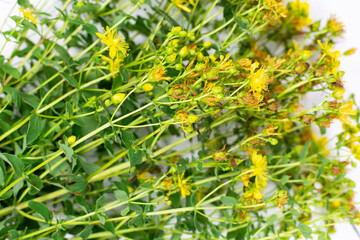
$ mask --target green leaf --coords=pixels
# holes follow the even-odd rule
[[[115,234],[115,228],[113,222],[105,222],[104,226],[106,230],[114,234]]]
[[[242,28],[244,29],[248,29],[248,26],[249,22],[245,19],[241,19],[237,17],[238,18],[235,18],[236,23]]]
[[[306,238],[309,238],[310,237],[312,233],[312,229],[306,225],[301,222],[300,222],[298,226],[298,228],[303,236]]]
[[[65,48],[64,48],[58,44],[55,44],[54,47],[54,49],[58,52],[60,57],[64,62],[68,62],[68,61],[71,57],[70,55]]]
[[[0,186],[3,187],[5,186],[6,178],[6,169],[5,164],[3,160],[0,160]]]
[[[121,135],[121,139],[123,142],[125,146],[125,147],[130,148],[134,142],[134,136],[132,132],[124,130],[120,130]]]
[[[346,174],[346,172],[344,172],[342,173],[335,178],[334,183],[338,183],[339,182],[343,179],[344,179],[344,178]]]
[[[318,179],[321,175],[324,170],[323,166],[321,166],[318,170],[318,171],[315,178]]]
[[[294,216],[299,217],[300,215],[300,214],[296,209],[292,208],[290,211]]]
[[[172,18],[167,14],[161,10],[161,9],[157,7],[153,7],[153,10],[157,13],[163,17],[170,23],[174,26],[179,26],[179,24]]]
[[[233,197],[227,196],[222,196],[220,199],[222,203],[226,206],[233,206],[239,203],[238,200]]]
[[[78,87],[78,81],[71,75],[69,75],[65,73],[61,73],[60,75],[64,78],[64,80],[72,86],[76,88]]]
[[[127,206],[121,211],[121,215],[124,216],[126,216],[130,211],[130,210],[129,206]]]
[[[96,36],[96,32],[98,32],[97,28],[92,24],[85,24],[83,25],[85,30],[90,34],[94,36]]]
[[[277,215],[275,214],[272,215],[267,219],[266,224],[269,225],[273,225],[274,223],[277,219]]]
[[[125,191],[119,190],[115,190],[114,193],[115,196],[117,200],[118,200],[122,202],[128,201],[129,198],[127,193]]]
[[[30,191],[29,192],[30,195],[33,195],[37,193],[43,188],[43,184],[40,178],[40,177],[35,174],[30,174],[26,179],[26,180],[31,187]]]
[[[85,178],[81,176],[71,175],[62,175],[64,176],[59,176],[51,178],[46,180],[48,183],[62,188],[70,192],[75,194],[79,194],[84,191],[87,186],[87,183]]]
[[[26,137],[26,141],[28,145],[29,145],[36,140],[39,136],[42,130],[42,123],[41,118],[34,113],[34,114],[31,115],[27,131]]]
[[[137,149],[138,150],[136,150],[132,148],[130,148],[129,151],[130,166],[132,167],[137,165],[142,163],[143,152],[142,151]]]
[[[65,154],[67,158],[71,163],[73,159],[72,158],[73,154],[74,156],[74,150],[72,148],[65,144],[63,144],[59,142],[60,143],[58,143],[61,149]]]
[[[58,230],[51,235],[54,240],[63,240],[66,234],[66,232],[60,229],[56,229]]]
[[[195,227],[197,230],[197,231],[201,233],[203,230],[203,229],[199,223],[196,216],[196,214],[195,212],[194,219],[194,223]]]
[[[94,225],[87,225],[79,234],[80,237],[84,239],[86,239],[91,235],[92,231],[92,229]]]
[[[320,154],[318,154],[318,156],[324,165],[326,165],[330,163],[329,159],[328,159],[324,156]]]
[[[280,180],[280,184],[285,185],[289,179],[291,177],[287,175],[283,175],[281,179]]]
[[[31,5],[29,1],[30,0],[18,0],[17,2],[19,6],[24,7],[22,8],[27,8],[31,7]]]
[[[11,101],[13,101],[13,102],[18,109],[20,108],[21,98],[21,96],[18,90],[12,87],[10,87],[6,86],[5,88],[4,86],[4,91],[10,95],[11,97]]]
[[[148,38],[148,43],[150,48],[152,52],[156,54],[157,52],[156,48],[152,41],[149,39]]]
[[[299,159],[301,163],[305,158],[308,152],[310,144],[311,141],[309,139],[303,147],[299,155]]]
[[[28,94],[26,93],[21,93],[22,98],[25,103],[29,105],[35,109],[37,109],[38,106],[40,102],[39,98],[37,96]]]
[[[23,174],[24,165],[20,158],[17,157],[17,156],[5,153],[0,153],[0,158],[1,158],[9,164],[13,169],[15,173],[18,177],[21,177]]]
[[[40,202],[31,201],[30,200],[28,204],[31,209],[32,209],[36,212],[38,212],[46,221],[50,221],[51,219],[51,213],[47,206]]]
[[[99,197],[96,201],[96,209],[99,209],[100,207],[103,203],[105,199],[105,195],[103,193],[103,195]]]
[[[0,66],[0,67],[2,70],[10,75],[12,75],[15,79],[19,79],[21,76],[20,72],[15,68],[10,65],[11,64],[6,63],[1,65]]]

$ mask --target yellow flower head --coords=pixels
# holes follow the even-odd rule
[[[309,16],[309,4],[306,2],[301,2],[298,0],[289,3],[289,12],[290,10],[289,16],[292,17],[292,23],[294,24],[297,31],[300,31],[303,27],[308,25],[312,23],[312,22],[311,18],[307,17]]]
[[[260,63],[256,62],[252,64],[250,68],[250,84],[251,90],[253,93],[253,94],[258,101],[260,101],[263,99],[262,92],[268,90],[267,85],[268,87],[268,76],[265,69],[263,67],[256,71],[255,71],[257,67],[258,69],[259,64]]]
[[[318,43],[323,51],[323,55],[324,53],[327,57],[326,61],[327,63],[327,67],[329,68],[329,72],[327,73],[333,74],[337,73],[337,70],[340,65],[340,61],[337,59],[339,58],[341,54],[340,51],[332,51],[333,45],[332,45],[328,43],[322,44],[320,40],[318,40]]]
[[[348,101],[341,106],[339,110],[339,114],[338,118],[341,122],[349,124],[351,124],[351,123],[348,119],[349,116],[352,115],[356,115],[357,113],[357,111],[353,109],[352,108],[352,107],[354,103],[353,101]]]
[[[266,157],[264,157],[260,154],[256,154],[258,153],[255,151],[253,151],[251,157],[253,164],[251,167],[252,170],[253,168],[253,175],[256,177],[255,180],[256,187],[259,188],[259,184],[266,186],[266,178],[267,178],[266,174],[267,168],[267,164]]]
[[[194,0],[170,0],[178,7],[179,11],[180,9],[185,11],[187,12],[191,12],[191,9],[187,7],[188,2],[189,3],[194,6],[196,4],[192,1]]]
[[[183,177],[185,173],[185,170],[181,175],[177,175],[178,185],[179,188],[181,193],[182,197],[185,197],[191,194],[191,187],[189,183],[188,184],[189,179],[183,179]]]
[[[28,8],[24,9],[23,8],[19,8],[19,10],[23,13],[24,17],[25,18],[29,19],[31,21],[35,24],[38,24],[39,22],[35,20],[34,16],[32,14],[33,12],[34,11]]]
[[[109,63],[109,69],[110,73],[117,72],[122,64],[123,63],[123,59],[117,57],[114,59],[112,59],[102,55],[101,58],[105,61]],[[113,78],[117,76],[119,74],[116,74],[112,76]]]
[[[160,62],[159,66],[154,69],[150,75],[150,81],[154,81],[156,82],[162,80],[170,81],[170,77],[165,77],[165,73],[166,73],[165,69],[163,67],[162,62]]]
[[[129,46],[127,43],[122,41],[124,38],[117,36],[117,31],[113,29],[110,29],[107,25],[106,30],[104,28],[105,33],[104,35],[98,32],[96,34],[101,40],[105,45],[109,46],[110,50],[109,49],[109,54],[112,59],[116,57],[114,56],[118,56],[118,51],[119,51],[125,56],[127,56],[127,52],[129,48]]]

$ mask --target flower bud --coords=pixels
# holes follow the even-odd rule
[[[175,53],[171,54],[170,56],[166,57],[166,62],[169,63],[173,63],[176,59],[177,54]]]
[[[152,91],[154,87],[153,85],[149,83],[145,83],[145,84],[141,86],[141,89],[146,92]]]
[[[196,54],[196,50],[194,49],[192,49],[189,51],[190,55],[191,56],[195,56]]]
[[[183,69],[183,65],[179,63],[180,64],[176,64],[175,67],[175,68],[177,71],[181,71]]]
[[[106,99],[104,103],[105,103],[105,106],[110,106],[112,102],[108,99]]]
[[[270,144],[274,145],[278,144],[278,140],[275,138],[269,138],[267,139]]]
[[[188,32],[187,34],[187,38],[191,41],[195,41],[196,37],[195,39],[195,35],[194,32]]]
[[[123,101],[126,95],[123,93],[118,93],[114,95],[111,97],[111,99],[112,103],[116,105],[117,105]]]
[[[185,31],[180,31],[179,33],[179,37],[184,38],[187,34],[187,32]]]
[[[188,116],[187,119],[187,120],[189,124],[193,124],[195,122],[197,122],[195,121],[199,118],[197,117],[199,116],[195,115],[192,114]]]
[[[181,32],[182,28],[179,26],[175,27],[174,26],[171,30],[171,33],[176,36]]]
[[[185,46],[180,50],[179,55],[180,57],[185,58],[188,54],[189,52],[187,46]]]
[[[72,144],[76,141],[76,136],[73,135],[67,138],[67,142],[71,145]]]
[[[197,60],[200,62],[204,61],[204,56],[200,51],[197,56]]]
[[[212,42],[210,41],[206,41],[208,42],[204,42],[203,45],[204,48],[207,49],[211,48],[212,44]]]

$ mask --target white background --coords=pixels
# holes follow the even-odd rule
[[[340,21],[344,23],[346,32],[343,39],[338,39],[338,44],[334,47],[342,52],[343,52],[351,48],[358,48],[359,52],[351,56],[341,58],[341,69],[346,72],[346,73],[343,79],[347,91],[345,95],[352,93],[356,94],[356,100],[357,104],[360,104],[360,0],[309,0],[307,1],[310,5],[310,15],[313,21],[328,19],[331,14],[335,14],[339,19]],[[338,240],[342,239],[347,240],[352,240],[359,239],[352,228],[350,224],[339,224],[336,226],[337,232],[334,234],[332,239]],[[15,0],[0,0],[0,26],[2,26],[6,17],[14,5]],[[350,171],[349,175],[357,184],[356,188],[359,192],[354,199],[355,202],[360,202],[360,177],[360,161],[357,168]],[[341,124],[333,124],[335,129],[330,132],[330,134],[340,130]],[[4,43],[4,38],[1,34],[0,39],[0,50]],[[16,14],[20,16],[20,12],[16,8],[12,14]],[[10,48],[5,50],[5,55],[6,57],[11,50]],[[30,1],[35,5],[36,1]],[[5,23],[5,29],[7,29],[7,25]],[[360,230],[359,225],[357,228]]]

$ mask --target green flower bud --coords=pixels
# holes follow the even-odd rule
[[[208,42],[204,42],[203,45],[204,48],[207,49],[211,48],[212,44],[212,42],[210,41],[206,41]]]
[[[171,30],[171,33],[176,36],[177,35],[181,32],[182,28],[179,26],[175,27],[174,26]]]
[[[111,99],[106,99],[104,103],[105,103],[106,106],[109,106],[113,103],[109,100]]]
[[[187,34],[187,32],[185,31],[180,31],[179,33],[179,37],[182,38],[184,38]]]
[[[180,50],[179,55],[180,57],[185,58],[188,54],[189,52],[187,46],[185,46]]]
[[[183,65],[179,63],[180,64],[176,64],[175,67],[175,68],[177,71],[181,71],[183,69]]]

